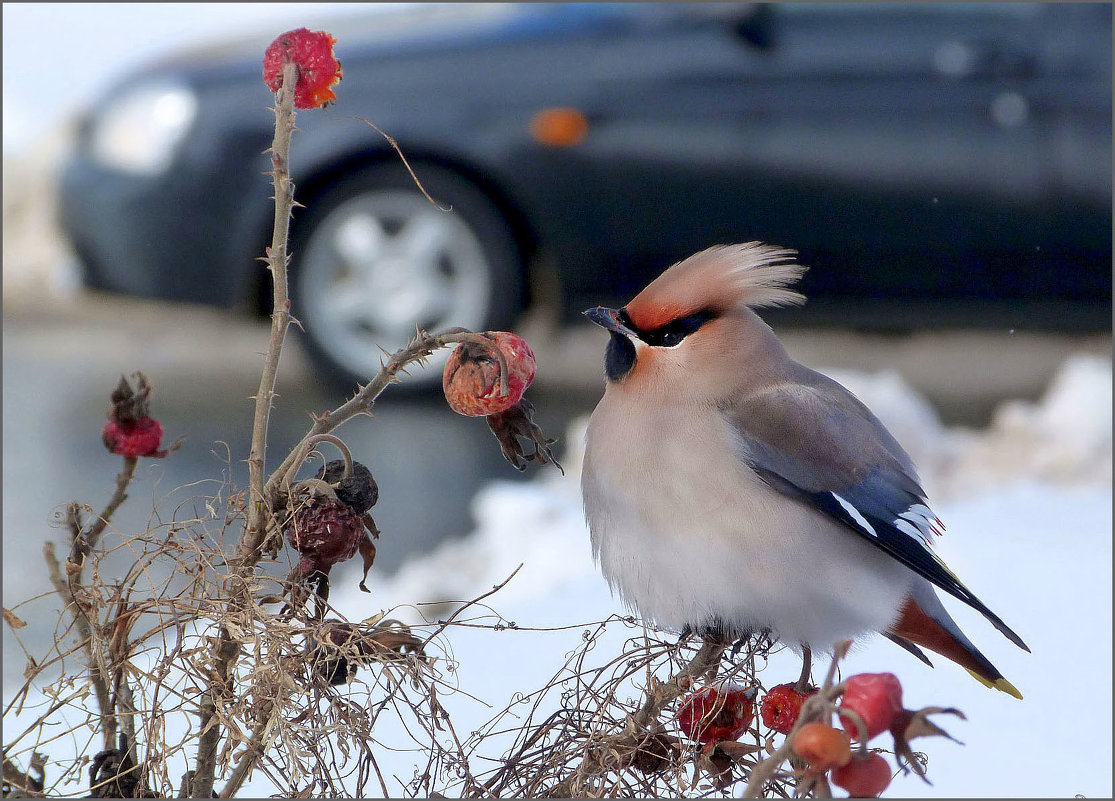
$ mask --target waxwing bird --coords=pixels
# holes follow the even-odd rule
[[[665,628],[723,638],[767,631],[790,646],[829,651],[837,641],[877,631],[929,663],[921,647],[957,662],[983,683],[1020,698],[1019,693],[963,633],[940,602],[935,586],[979,611],[1012,642],[1028,651],[1022,639],[965,587],[933,551],[932,540],[944,527],[930,509],[912,460],[872,412],[839,383],[792,360],[777,337],[752,309],[803,302],[803,296],[789,288],[806,269],[793,261],[794,251],[753,242],[708,248],[670,267],[622,309],[594,308],[584,314],[611,334],[605,352],[606,389],[588,425],[582,477],[583,500],[594,554],[612,590],[645,619]]]

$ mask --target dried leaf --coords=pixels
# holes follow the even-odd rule
[[[386,617],[386,611],[382,610],[360,621],[361,625],[374,626]]]
[[[524,396],[519,402],[504,412],[488,415],[486,419],[491,430],[499,442],[504,456],[517,470],[525,470],[528,461],[536,460],[543,464],[551,462],[564,474],[564,470],[551,451],[550,447],[557,439],[547,439],[541,428],[533,422],[534,407]],[[520,438],[526,440],[534,445],[534,452],[527,453],[520,442]]]
[[[12,611],[5,607],[2,610],[3,620],[13,629],[18,630],[28,625]]]
[[[966,721],[966,716],[959,710],[955,708],[927,707],[914,713],[906,727],[904,734],[906,740],[911,740],[917,737],[928,736],[942,736],[960,744],[963,744],[927,718],[931,714],[952,714]]]
[[[366,586],[366,580],[368,572],[373,565],[376,555],[376,548],[370,536],[366,533],[359,546],[359,552],[362,558],[364,568],[362,578],[359,584],[359,589],[364,592],[370,592]]]
[[[389,656],[383,651],[401,655],[408,653],[413,653],[423,657],[421,647],[423,641],[415,637],[407,630],[380,630],[362,637],[359,641],[359,649],[363,655],[380,659]]]
[[[725,741],[717,744],[717,748],[734,761],[750,755],[754,754],[763,750],[762,746],[746,744],[735,741]]]
[[[713,779],[716,789],[722,790],[729,786],[734,780],[732,768],[732,759],[718,746],[721,744],[711,744],[701,748],[696,761],[700,768]]]
[[[943,736],[955,742],[963,744],[927,718],[931,714],[952,714],[966,721],[965,715],[957,708],[927,707],[917,711],[903,710],[896,718],[892,725],[891,730],[895,745],[894,751],[898,765],[906,772],[911,770],[929,784],[925,768],[908,742],[918,737],[929,736]]]

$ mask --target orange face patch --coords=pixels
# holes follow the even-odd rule
[[[648,297],[645,290],[631,302],[625,309],[631,321],[638,330],[649,331],[659,328],[684,315],[684,310],[676,304],[671,303],[655,304],[653,297]]]

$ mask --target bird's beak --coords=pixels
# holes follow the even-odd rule
[[[595,324],[611,332],[622,334],[637,339],[637,334],[622,323],[619,317],[620,310],[599,306],[584,311],[583,315]]]

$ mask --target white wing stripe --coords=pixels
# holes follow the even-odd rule
[[[830,493],[847,513],[851,516],[854,522],[873,537],[877,538],[878,536],[874,528],[855,507],[838,494],[834,493]]]

